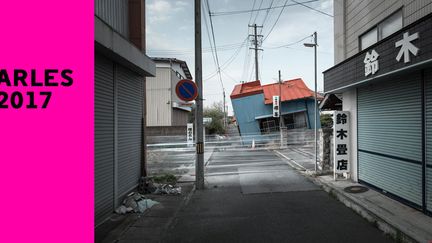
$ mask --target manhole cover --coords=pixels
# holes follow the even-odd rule
[[[365,187],[361,186],[350,186],[345,188],[344,187],[344,191],[350,193],[362,193],[368,191],[369,189]]]

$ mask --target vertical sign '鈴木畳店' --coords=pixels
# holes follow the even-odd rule
[[[334,129],[333,133],[334,145],[333,153],[334,151],[334,159],[333,163],[334,173],[334,179],[336,180],[338,174],[343,174],[347,178],[348,178],[350,167],[350,141],[349,124],[350,120],[349,112],[345,111],[335,111],[333,118]]]

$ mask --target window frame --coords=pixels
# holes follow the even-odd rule
[[[400,13],[401,19],[402,21],[401,26],[399,30],[403,28],[405,23],[404,21],[403,8],[402,6],[401,8],[399,8],[395,11],[393,12],[385,18],[381,20],[381,21],[364,32],[358,37],[358,48],[359,52],[360,52],[389,37],[396,33],[397,31],[383,38],[380,36],[381,28],[382,24],[392,17],[399,13]],[[377,41],[374,43],[363,49],[362,46],[362,37],[374,30],[375,28],[376,30],[376,37]]]

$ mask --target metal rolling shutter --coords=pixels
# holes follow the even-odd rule
[[[95,224],[97,225],[109,216],[114,210],[114,151],[114,96],[113,73],[113,63],[107,59],[96,55],[95,62],[95,101],[94,107],[95,111],[95,122],[94,126],[95,130],[95,169]]]
[[[121,66],[117,66],[116,73],[118,104],[117,102],[118,118],[118,194],[120,198],[137,186],[140,177],[141,167],[141,156],[142,150],[141,143],[141,139],[143,135],[142,130],[143,102],[143,90],[144,78],[141,76]]]
[[[425,70],[425,78],[426,86],[425,90],[426,104],[426,203],[428,211],[432,212],[432,69]]]
[[[373,185],[406,200],[421,206],[422,202],[422,112],[421,76],[420,71],[358,89],[358,146],[359,176],[360,180]]]

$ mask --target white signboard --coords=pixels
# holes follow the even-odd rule
[[[350,120],[349,112],[345,111],[335,111],[333,116],[334,132],[333,130],[334,148],[334,162],[333,160],[334,168],[334,179],[336,180],[337,174],[343,174],[347,179],[350,169],[350,155],[351,151],[350,144],[349,139],[350,141],[349,124]]]
[[[187,123],[187,143],[188,147],[189,145],[193,145],[193,123]]]
[[[280,117],[279,96],[273,96],[273,117]]]

